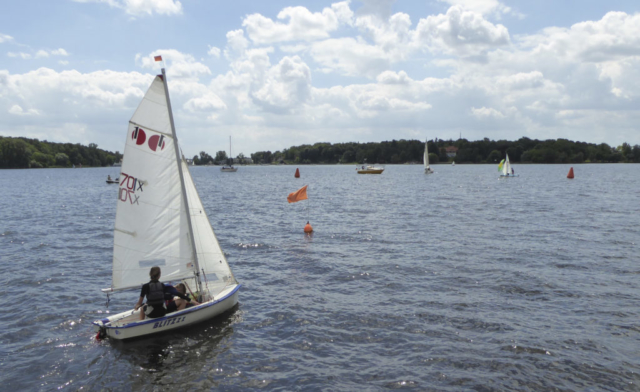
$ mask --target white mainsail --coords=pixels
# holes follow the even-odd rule
[[[505,177],[506,176],[511,174],[511,169],[508,155],[507,153],[506,158],[502,169],[502,173]]]
[[[195,267],[186,211],[183,196],[169,114],[169,109],[161,76],[157,75],[129,123],[121,171],[114,235],[112,290],[138,287],[149,280],[149,268],[156,265],[162,268],[162,280],[174,280],[193,276]]]

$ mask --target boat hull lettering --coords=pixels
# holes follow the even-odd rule
[[[153,328],[153,329],[160,328],[170,325],[178,324],[186,319],[186,316],[182,316],[184,317],[181,317],[169,319],[154,323]]]

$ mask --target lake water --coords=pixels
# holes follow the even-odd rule
[[[499,180],[495,165],[435,165],[434,175],[424,175],[420,165],[388,165],[383,175],[357,175],[353,166],[300,166],[301,179],[294,179],[295,166],[241,166],[237,173],[221,173],[217,167],[196,167],[191,170],[201,197],[232,270],[241,284],[239,305],[232,313],[178,332],[129,342],[97,341],[90,322],[105,315],[130,309],[137,301],[138,291],[116,293],[108,304],[99,289],[109,287],[117,186],[105,184],[106,175],[117,176],[117,168],[20,170],[0,170],[0,296],[5,309],[0,315],[0,382],[16,390],[328,390],[385,390],[389,389],[444,390],[605,390],[636,391],[640,389],[640,164],[574,165],[575,180],[565,178],[570,165],[514,165],[519,178]],[[309,200],[289,205],[285,196],[308,183]],[[310,238],[302,232],[308,219],[316,230]]]

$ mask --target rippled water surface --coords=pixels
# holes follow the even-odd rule
[[[240,167],[237,173],[221,173],[215,166],[190,169],[212,224],[241,288],[238,307],[226,316],[173,333],[130,342],[96,341],[90,321],[134,306],[138,291],[114,294],[108,306],[100,289],[110,286],[113,233],[117,186],[105,184],[106,174],[117,175],[116,168],[0,171],[0,295],[4,306],[0,318],[0,381],[16,390],[176,390],[194,389],[247,390],[384,390],[389,389],[448,390],[640,390],[640,165],[574,165],[576,179],[566,180],[569,165],[515,165],[519,178],[500,180],[495,166],[435,166],[436,174],[426,176],[419,165],[388,166],[382,175],[357,175],[353,166],[300,166],[302,178],[294,179],[295,166]],[[286,195],[307,184],[309,200],[288,205]],[[310,238],[301,231],[308,219],[316,230]]]

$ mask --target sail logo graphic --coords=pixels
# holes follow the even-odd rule
[[[134,130],[132,133],[132,139],[135,140],[135,141],[137,145],[143,145],[146,139],[146,133],[141,128],[137,127],[136,126]]]
[[[162,150],[164,149],[166,144],[163,136],[153,135],[148,138],[148,142],[147,144],[150,149],[155,152],[159,149]],[[143,129],[139,127],[135,127],[132,133],[131,138],[135,141],[136,145],[143,145],[147,139],[146,133]]]
[[[137,196],[135,192],[143,192],[143,188],[144,182],[136,178],[125,173],[121,172],[122,179],[119,185],[120,186],[118,195],[118,199],[123,202],[130,202],[130,204],[135,204],[139,205],[139,193]]]

